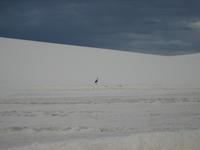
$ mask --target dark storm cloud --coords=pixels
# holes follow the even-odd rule
[[[149,53],[168,54],[176,54],[200,52],[200,11],[198,7],[200,3],[198,0],[125,0],[61,0],[57,1],[51,0],[45,0],[41,1],[33,0],[0,0],[0,36],[52,42],[88,46],[141,52]]]

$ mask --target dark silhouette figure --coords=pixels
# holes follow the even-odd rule
[[[98,77],[97,78],[94,82],[97,86],[99,80]]]

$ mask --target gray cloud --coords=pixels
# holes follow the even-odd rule
[[[189,27],[196,30],[200,30],[200,20],[196,20],[198,21],[189,22],[188,25]]]
[[[149,53],[168,54],[176,54],[200,52],[200,35],[199,31],[200,11],[198,7],[200,3],[198,0],[156,0],[152,1],[146,0],[100,0],[87,0],[83,1],[79,0],[62,0],[58,1],[48,0],[41,1],[37,0],[20,0],[16,1],[12,0],[0,0],[0,36],[26,39],[42,41],[61,43],[114,49]]]

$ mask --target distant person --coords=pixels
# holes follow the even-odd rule
[[[97,76],[97,78],[94,82],[96,86],[97,85],[99,80]]]

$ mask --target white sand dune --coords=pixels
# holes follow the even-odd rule
[[[200,71],[199,67],[200,61],[200,54],[185,55],[179,56],[160,56],[127,52],[100,49],[84,47],[72,46],[29,41],[4,38],[0,38],[0,68],[1,74],[0,81],[1,89],[18,88],[42,88],[70,87],[75,86],[84,87],[89,85],[93,85],[94,80],[99,76],[99,83],[102,85],[124,85],[128,84],[133,86],[142,85],[162,85],[174,87],[175,86],[200,86]]]
[[[93,48],[73,46],[4,38],[0,38],[0,149],[27,150],[61,150],[65,149],[76,150],[140,150],[199,150],[200,136],[199,132],[200,126],[200,54],[196,54],[176,56],[164,56],[143,54]],[[94,82],[98,76],[100,82],[96,86]]]

